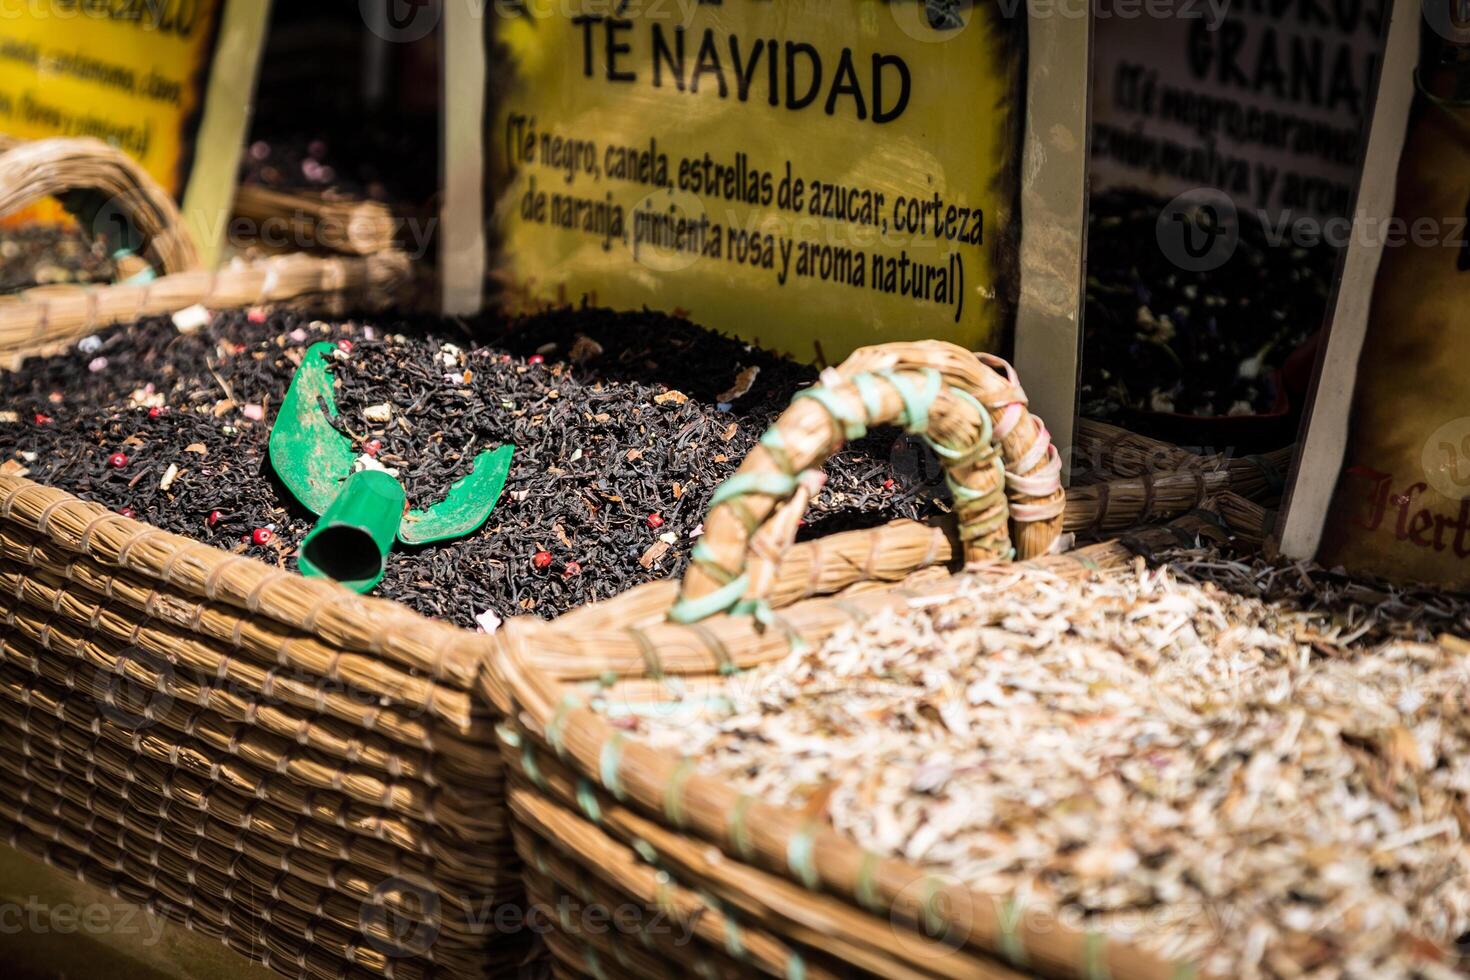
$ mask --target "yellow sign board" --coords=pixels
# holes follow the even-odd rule
[[[0,12],[0,132],[14,137],[87,136],[99,138],[130,154],[167,190],[181,201],[203,253],[212,254],[224,230],[268,6],[262,0],[50,0],[45,3],[14,4]]]
[[[717,5],[650,0],[622,5],[574,2],[528,6],[521,17],[487,16],[492,76],[507,78],[490,109],[492,237],[498,251],[495,278],[503,302],[516,309],[585,299],[601,306],[670,310],[805,359],[838,359],[857,346],[884,340],[946,338],[980,349],[1008,351],[1018,300],[1021,158],[1026,106],[1026,17],[1005,19],[996,4],[950,5],[936,15],[925,2],[734,1]]]

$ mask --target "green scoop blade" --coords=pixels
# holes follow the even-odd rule
[[[495,450],[479,454],[469,475],[452,485],[444,500],[425,510],[411,510],[405,518],[398,532],[398,539],[407,545],[421,545],[461,537],[472,533],[483,525],[498,502],[508,477],[515,446],[505,445]]]
[[[335,348],[332,343],[317,343],[307,350],[282,403],[269,438],[270,465],[300,503],[319,516],[329,508],[352,472],[355,456],[351,440],[336,430],[327,419],[338,415],[327,358]]]

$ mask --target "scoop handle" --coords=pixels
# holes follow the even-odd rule
[[[351,475],[317,523],[302,541],[298,557],[298,567],[303,576],[330,578],[359,593],[367,593],[380,582],[385,572],[387,557],[394,544],[404,513],[406,497],[403,487],[393,476],[379,470],[364,470]]]

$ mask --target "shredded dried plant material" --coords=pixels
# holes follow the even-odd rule
[[[1406,586],[1323,568],[1310,562],[1272,561],[1259,557],[1238,561],[1211,550],[1182,550],[1162,556],[1178,576],[1196,582],[1213,582],[1233,593],[1257,597],[1298,610],[1318,613],[1331,623],[1331,633],[1320,638],[1323,643],[1381,642],[1392,638],[1431,641],[1444,637],[1470,636],[1470,597],[1425,586]]]
[[[701,769],[765,800],[805,809],[878,853],[902,858],[986,893],[1018,896],[1037,913],[1199,964],[1225,977],[1458,976],[1470,921],[1470,811],[1470,726],[1466,722],[1467,662],[1456,643],[1399,637],[1337,614],[1274,603],[1140,565],[1133,575],[1074,583],[1034,569],[997,570],[967,577],[952,596],[912,600],[907,611],[879,616],[768,666],[714,682],[656,710],[610,691],[602,708],[658,746],[699,758]],[[1183,567],[1244,586],[1270,579],[1264,568],[1194,552]]]

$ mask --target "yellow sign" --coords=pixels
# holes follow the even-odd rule
[[[226,226],[220,209],[228,206],[268,3],[250,0],[49,0],[0,5],[0,132],[16,137],[87,136],[99,138],[130,154],[169,192],[181,200],[203,252],[209,253]],[[200,138],[206,126],[225,141]],[[211,174],[207,182],[197,178],[206,167]],[[216,58],[228,47],[230,59]]]
[[[943,337],[977,349],[1009,352],[1020,292],[1021,181],[1027,83],[1025,14],[1005,20],[996,4],[807,0],[732,0],[718,5],[662,0],[568,3],[527,5],[519,16],[500,16],[487,7],[490,71],[491,230],[501,302],[518,309],[574,302],[675,312],[804,359],[837,360],[858,346],[879,341]]]

